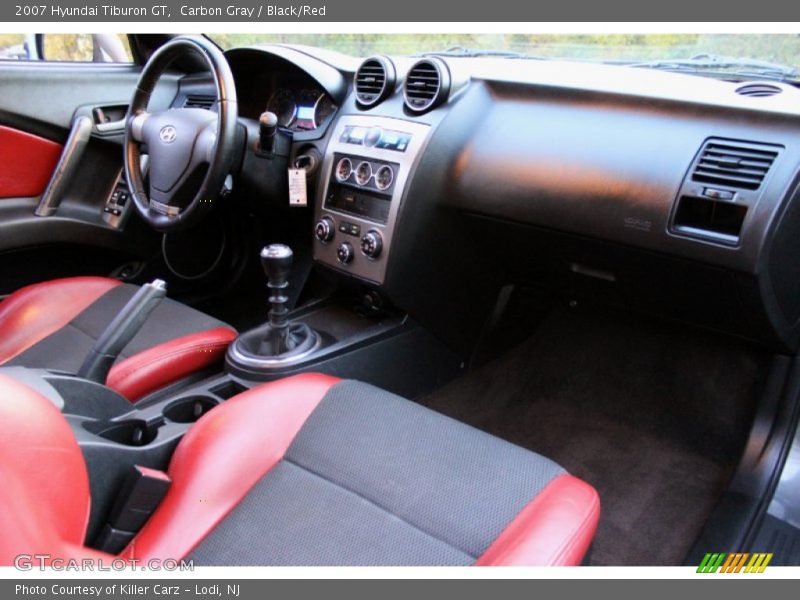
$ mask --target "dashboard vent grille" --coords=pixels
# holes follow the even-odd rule
[[[694,168],[692,180],[698,182],[729,186],[742,189],[755,190],[759,188],[778,155],[778,150],[776,146],[736,142],[725,140],[713,139],[707,141],[700,154]]]
[[[385,98],[394,86],[394,70],[389,62],[382,57],[373,57],[365,60],[358,69],[355,76],[355,91],[358,102],[365,107],[374,106]]]
[[[776,95],[781,93],[782,91],[781,87],[766,83],[752,83],[741,86],[736,89],[736,93],[743,96],[758,97],[767,97]]]
[[[406,78],[404,91],[406,106],[414,112],[423,112],[432,108],[440,103],[447,95],[449,84],[444,80],[442,68],[431,59],[423,59],[411,67]]]
[[[200,108],[210,110],[215,102],[215,97],[211,96],[190,94],[185,97],[183,108]]]

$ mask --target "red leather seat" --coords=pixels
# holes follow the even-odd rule
[[[77,371],[97,338],[138,288],[113,279],[100,277],[76,277],[53,280],[28,286],[16,291],[0,303],[0,365],[15,365],[71,372]],[[236,332],[229,326],[187,306],[165,298],[150,316],[145,325],[126,347],[109,374],[107,384],[133,402],[153,391],[222,360],[228,344],[236,337]]]
[[[579,565],[593,538],[599,516],[599,499],[594,489],[546,459],[372,386],[322,375],[305,374],[256,387],[212,410],[192,427],[176,449],[168,470],[173,482],[167,496],[121,557],[127,559],[193,559],[196,565]],[[0,564],[8,565],[20,554],[46,553],[55,558],[99,557],[98,553],[82,546],[90,503],[87,478],[79,449],[65,421],[52,404],[27,387],[0,374],[0,478]]]

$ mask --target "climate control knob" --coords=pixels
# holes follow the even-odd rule
[[[316,239],[323,243],[329,242],[334,238],[335,232],[335,223],[331,217],[324,217],[315,224],[314,234]]]
[[[381,254],[383,242],[381,234],[374,229],[369,231],[361,238],[360,245],[362,253],[370,259],[375,259]]]
[[[354,252],[353,246],[348,242],[343,242],[338,246],[337,253],[337,258],[341,264],[349,264],[353,260]]]

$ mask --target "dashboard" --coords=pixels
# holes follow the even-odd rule
[[[485,316],[491,313],[504,286],[537,286],[571,298],[587,296],[730,333],[784,350],[800,348],[800,90],[785,83],[768,83],[770,95],[751,96],[743,84],[687,75],[607,65],[538,61],[524,63],[506,59],[377,57],[351,61],[307,48],[271,47],[227,52],[236,83],[241,118],[253,121],[266,109],[277,114],[280,125],[294,133],[290,159],[316,154],[316,170],[309,173],[310,243],[317,266],[350,286],[373,290],[412,316],[457,350],[471,348]],[[265,176],[266,162],[253,154],[242,163],[245,182],[281,177],[280,170]],[[256,148],[251,122],[248,147]]]

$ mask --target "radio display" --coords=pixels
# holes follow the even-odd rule
[[[390,197],[372,192],[368,190],[362,190],[340,184],[336,182],[331,182],[324,207],[349,214],[358,216],[384,224],[388,221],[389,211],[391,203]]]

